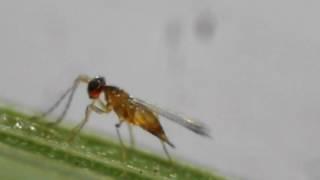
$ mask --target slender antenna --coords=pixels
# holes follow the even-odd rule
[[[71,93],[68,98],[67,103],[63,111],[56,121],[49,123],[51,125],[56,125],[58,124],[62,121],[70,107],[71,103],[72,102],[75,91],[79,83],[76,81],[72,87],[71,89],[70,87]]]
[[[45,112],[43,113],[39,116],[34,116],[30,118],[32,119],[37,119],[46,117],[48,115],[54,111],[59,105],[66,96],[71,92],[72,88],[72,87],[68,89],[67,88],[67,92],[66,90],[63,95],[58,99],[59,100]]]
[[[65,116],[67,112],[70,107],[75,91],[77,88],[80,82],[88,83],[90,79],[90,77],[86,75],[79,75],[74,82],[72,87],[66,90],[66,91],[50,109],[49,107],[49,110],[39,116],[30,117],[32,118],[30,119],[35,119],[42,118],[48,115],[57,108],[62,101],[69,93],[71,93],[68,98],[67,103],[63,111],[56,121],[48,123],[50,125],[55,125],[61,122]]]

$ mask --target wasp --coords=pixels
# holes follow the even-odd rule
[[[132,143],[133,141],[131,126],[137,126],[157,137],[161,143],[164,151],[169,160],[172,160],[165,145],[169,145],[170,147],[175,148],[174,144],[168,138],[159,121],[159,116],[162,116],[202,136],[210,137],[209,129],[202,123],[164,109],[138,98],[131,96],[124,90],[114,86],[106,84],[105,78],[101,76],[96,76],[92,78],[86,75],[79,75],[74,81],[73,85],[65,91],[55,104],[45,112],[38,117],[45,117],[57,108],[62,101],[64,99],[68,96],[66,105],[61,115],[50,125],[55,125],[61,122],[65,116],[71,104],[75,92],[80,83],[83,83],[87,85],[87,92],[91,102],[86,108],[84,118],[77,126],[72,129],[69,141],[72,142],[74,138],[80,131],[88,121],[91,114],[93,112],[100,114],[106,114],[113,111],[117,116],[119,120],[115,125],[118,138],[122,148],[124,146],[119,129],[124,122],[128,124],[131,140]]]

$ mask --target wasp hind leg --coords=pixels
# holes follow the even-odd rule
[[[133,132],[133,126],[131,124],[127,123],[128,127],[129,136],[130,140],[130,147],[133,149],[135,149],[135,138]]]
[[[120,143],[122,154],[122,160],[125,161],[126,161],[127,157],[127,154],[125,146],[121,137],[120,131],[119,129],[121,125],[123,122],[123,120],[120,120],[120,122],[116,124],[115,125],[118,138]]]
[[[165,141],[161,140],[160,140],[163,150],[165,153],[170,163],[171,162],[172,163],[173,162],[168,150],[166,147],[165,143],[167,143]]]
[[[165,153],[169,161],[172,162],[172,159],[167,148],[166,149],[166,144],[173,148],[175,148],[175,147],[169,140],[165,135],[166,134],[160,134],[162,135],[158,136],[162,146],[163,150]]]

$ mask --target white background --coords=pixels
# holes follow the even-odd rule
[[[163,0],[159,1],[141,0],[132,1],[128,0],[59,0],[55,1],[41,0],[18,1],[14,0],[0,0],[0,95],[4,98],[38,110],[45,110],[60,96],[78,74],[104,75],[108,83],[119,86],[134,95],[156,104],[196,117],[207,123],[212,130],[213,140],[205,139],[165,120],[161,120],[168,136],[177,148],[171,151],[173,155],[213,169],[217,169],[231,176],[247,179],[268,180],[273,179],[285,180],[320,179],[319,109],[320,99],[319,77],[320,73],[320,39],[319,2],[311,0],[300,1],[292,0],[272,0],[266,1],[242,0],[205,1],[195,0]],[[115,136],[114,124],[118,121],[115,116],[101,117],[94,115],[85,129],[97,128],[100,133]],[[86,87],[82,86],[76,96],[68,118],[78,122],[83,117],[85,106],[89,101],[86,94]],[[140,147],[163,153],[159,141],[136,127],[136,137]]]

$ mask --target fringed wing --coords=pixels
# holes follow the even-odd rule
[[[135,102],[143,105],[149,108],[153,111],[161,116],[165,117],[165,118],[170,120],[202,136],[211,137],[210,134],[209,129],[202,123],[193,119],[188,118],[178,114],[161,108],[157,106],[144,101],[145,100],[143,100],[133,97],[130,98]]]

